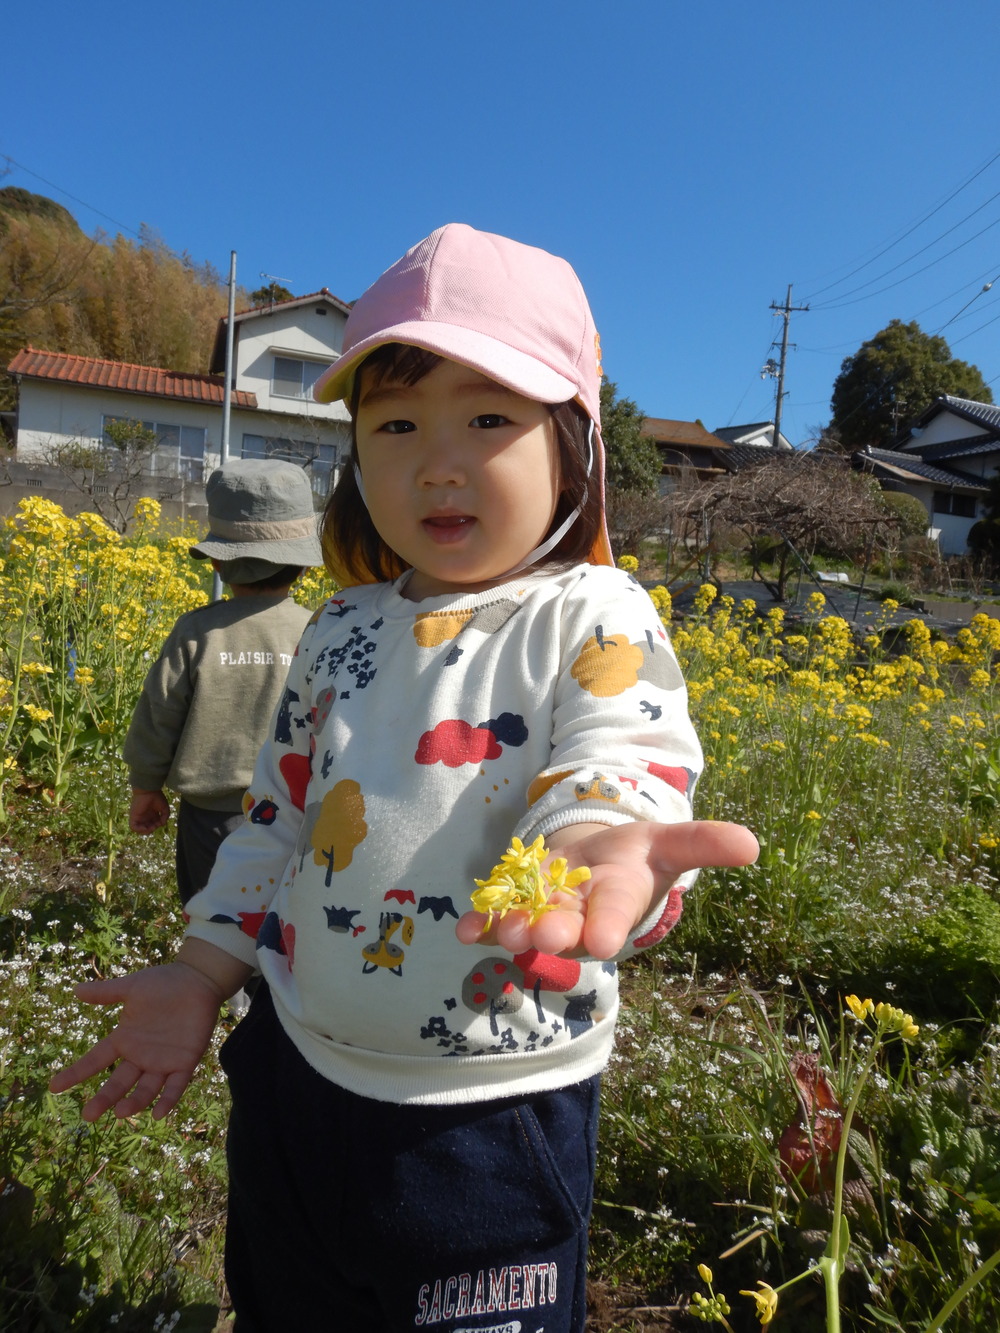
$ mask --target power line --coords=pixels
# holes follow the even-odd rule
[[[918,319],[924,314],[960,294],[968,287],[971,282],[980,282],[990,274],[993,270],[992,264],[991,267],[973,278],[963,283],[956,289],[929,305],[924,307],[913,315],[913,319]]]
[[[856,274],[875,262],[890,250],[894,248],[932,217],[990,167],[1000,156],[1000,149],[985,164],[976,171],[941,202],[870,259],[866,261],[841,278],[816,291],[809,299],[811,301],[824,292],[847,281]]]
[[[918,257],[956,230],[973,216],[995,200],[1000,197],[1000,190],[993,195],[951,227],[908,257],[887,269],[876,277],[845,293],[842,293],[840,297],[832,298],[832,302],[838,302],[855,293],[861,291],[884,278]],[[831,302],[821,303],[820,308],[831,308]]]
[[[1000,313],[968,333],[964,334],[960,338],[953,341],[951,345],[955,346],[980,332],[987,327],[1000,320]]]
[[[8,155],[4,154],[4,160],[15,167],[59,192],[85,208],[113,223],[138,239],[142,239],[142,235],[130,226],[110,216],[51,181],[23,165]]]
[[[872,298],[905,283],[915,277],[942,262],[984,234],[1000,224],[1000,216],[982,229],[941,256],[895,282],[868,294],[853,300],[844,300],[837,303],[824,303],[818,309],[827,311],[841,309]]]
[[[759,377],[759,373],[755,372],[751,378],[739,401],[730,416],[726,424],[727,427],[731,425],[739,410],[754,384]],[[769,338],[767,346],[764,355],[759,360],[763,363],[768,353],[773,345],[773,339]]]
[[[995,282],[1000,278],[999,274],[988,282],[963,305],[958,312],[936,330],[935,336],[939,334],[946,328],[957,320],[961,314],[978,299],[982,295],[991,290]]]

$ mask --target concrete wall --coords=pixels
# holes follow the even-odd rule
[[[6,518],[16,513],[20,499],[31,497],[41,497],[60,506],[66,514],[73,516],[85,511],[94,512],[98,509],[94,499],[77,490],[57,468],[11,461],[5,464],[0,475],[0,518]],[[203,485],[147,477],[140,493],[160,500],[162,520],[194,519],[207,530],[207,510]]]

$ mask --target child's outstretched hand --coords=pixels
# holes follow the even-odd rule
[[[94,1121],[111,1108],[118,1119],[133,1115],[153,1105],[153,1119],[162,1119],[177,1104],[209,1044],[224,996],[214,982],[191,965],[177,961],[119,978],[80,983],[76,988],[78,998],[97,1005],[123,1005],[117,1026],[76,1062],[53,1075],[49,1088],[57,1094],[109,1069],[111,1074],[82,1110],[84,1120]]]
[[[490,924],[487,916],[474,910],[461,916],[455,931],[462,943],[494,943],[514,954],[533,948],[548,954],[580,953],[607,960],[620,952],[657,897],[663,897],[682,872],[706,866],[739,866],[754,862],[760,850],[755,836],[742,825],[711,821],[694,821],[669,825],[639,822],[609,827],[605,825],[575,825],[550,836],[549,852],[566,858],[570,866],[589,866],[592,876],[575,888],[573,895],[552,895],[559,909],[538,914],[533,924],[528,910],[513,910]]]

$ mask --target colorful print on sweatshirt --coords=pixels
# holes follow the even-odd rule
[[[601,1069],[610,1050],[617,1003],[617,965],[460,945],[454,932],[475,883],[515,835],[527,842],[577,822],[686,821],[702,757],[686,711],[686,693],[665,631],[645,591],[621,571],[578,566],[561,572],[528,575],[487,592],[409,602],[401,593],[406,581],[349,590],[327,605],[305,631],[247,797],[247,823],[225,842],[208,888],[189,903],[190,932],[260,967],[288,1035],[317,1071],[355,1092],[384,1100],[470,1101],[571,1083]],[[626,952],[656,941],[676,922],[689,876],[653,907]]]

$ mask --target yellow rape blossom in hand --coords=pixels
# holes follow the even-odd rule
[[[530,924],[534,925],[544,913],[555,909],[559,905],[550,901],[553,894],[560,892],[575,895],[576,886],[592,877],[589,868],[581,866],[569,872],[566,858],[555,857],[546,869],[542,869],[542,863],[549,854],[540,835],[528,848],[517,838],[513,839],[510,847],[485,880],[476,879],[477,890],[470,895],[474,909],[488,917],[488,924],[492,925],[494,916],[503,919],[510,910],[528,910]]]

